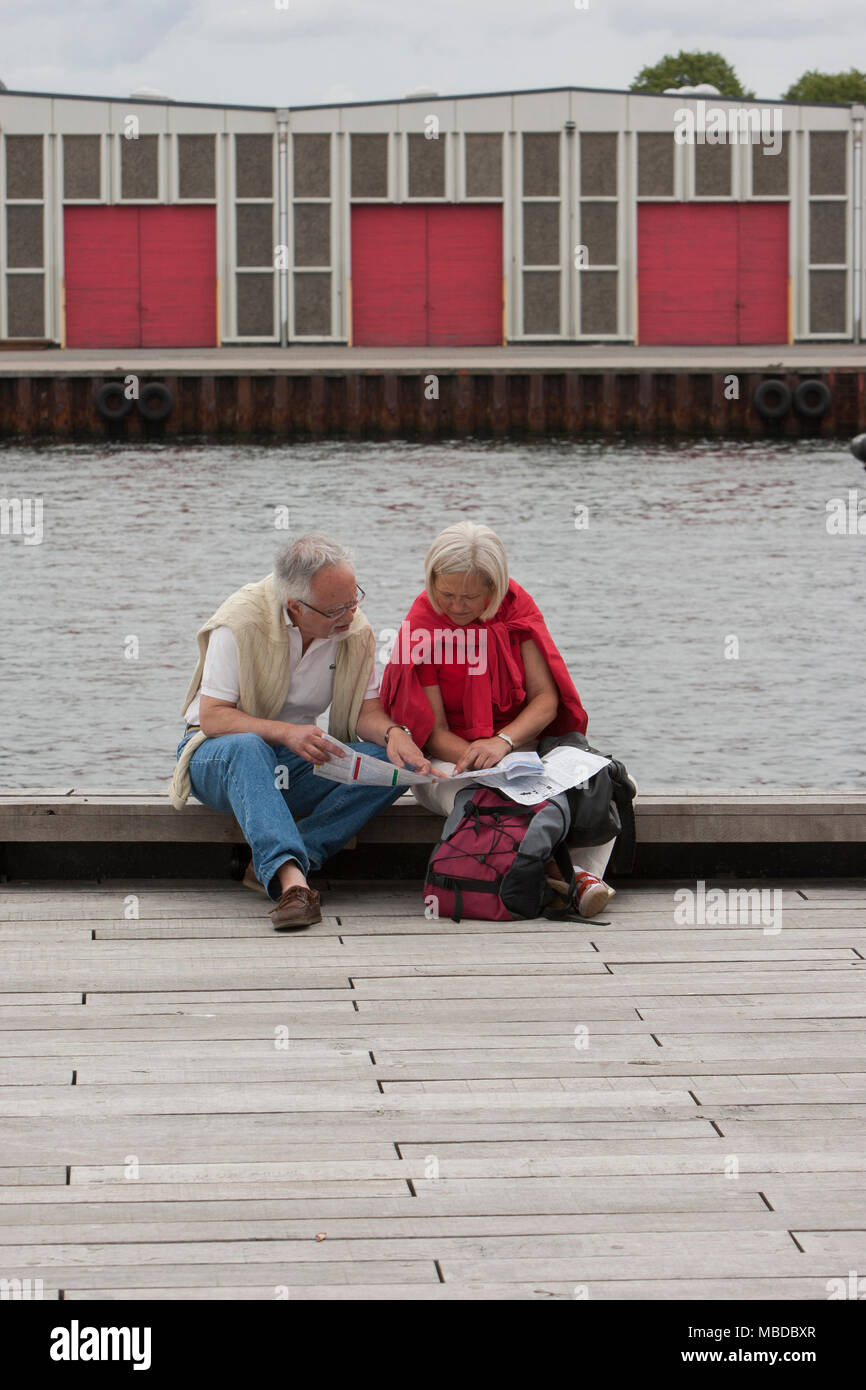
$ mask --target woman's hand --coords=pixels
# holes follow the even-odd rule
[[[499,763],[510,750],[506,741],[495,736],[490,738],[480,739],[470,743],[455,765],[454,775],[471,770],[489,769]]]
[[[399,727],[392,727],[389,734],[386,749],[388,759],[397,767],[427,775],[442,775],[433,769],[429,760],[417,746],[409,734]]]

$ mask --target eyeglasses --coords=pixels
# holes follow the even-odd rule
[[[321,610],[302,600],[294,600],[309,608],[314,612],[330,621],[335,621],[345,614],[358,608],[365,598],[365,591],[357,585],[355,600],[349,604],[328,612]]]

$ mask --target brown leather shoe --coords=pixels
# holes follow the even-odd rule
[[[269,912],[275,929],[280,930],[306,927],[321,922],[320,897],[318,892],[309,888],[295,885],[284,892],[277,903]]]

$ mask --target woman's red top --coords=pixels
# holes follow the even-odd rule
[[[588,718],[562,658],[533,599],[512,579],[502,603],[493,618],[460,626],[453,623],[435,611],[425,591],[415,600],[404,622],[385,672],[380,697],[389,717],[409,727],[418,746],[423,747],[433,728],[433,711],[423,687],[439,684],[450,730],[469,741],[491,736],[519,713],[526,703],[525,673],[519,644],[531,638],[545,657],[561,697],[556,717],[539,736],[577,731],[585,733]]]

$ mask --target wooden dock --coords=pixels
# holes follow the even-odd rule
[[[324,922],[297,935],[272,932],[264,899],[235,884],[143,882],[0,884],[0,1087],[0,1272],[3,1290],[37,1288],[44,1299],[738,1299],[827,1300],[832,1279],[847,1288],[850,1270],[866,1272],[863,1184],[866,1167],[866,883],[805,879],[758,885],[781,894],[780,931],[757,924],[678,925],[673,884],[627,885],[602,918],[584,923],[455,923],[425,919],[418,884],[324,884]]]

